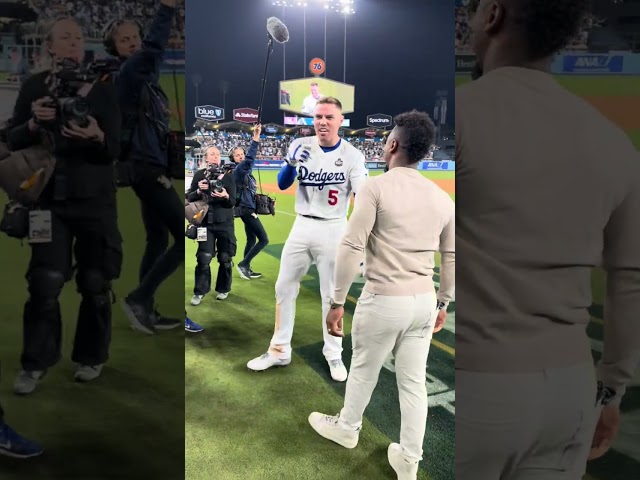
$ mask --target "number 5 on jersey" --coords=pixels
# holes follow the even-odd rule
[[[338,202],[338,197],[339,191],[337,190],[329,190],[328,195],[328,204],[332,206],[335,206]]]

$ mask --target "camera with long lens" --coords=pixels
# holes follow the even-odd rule
[[[115,61],[98,60],[84,66],[71,59],[62,59],[51,77],[49,86],[54,100],[48,106],[56,109],[56,124],[67,126],[75,124],[82,128],[86,128],[89,124],[90,107],[84,96],[78,94],[79,90],[87,83],[92,83],[104,76],[116,72],[119,68],[119,63]]]
[[[213,192],[217,193],[221,193],[224,187],[223,182],[219,177],[231,171],[235,168],[235,164],[223,164],[219,165],[213,165],[208,168],[206,174],[206,179],[209,184],[209,189]]]
[[[226,173],[225,169],[221,166],[217,166],[213,165],[207,169],[206,175],[206,179],[208,182],[209,190],[216,193],[221,193],[223,188],[223,180],[219,179],[220,175]]]

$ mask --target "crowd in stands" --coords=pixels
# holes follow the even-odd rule
[[[456,53],[463,54],[471,54],[471,30],[469,24],[468,8],[464,6],[464,2],[460,0],[456,2],[455,13],[455,36],[456,34],[455,45]],[[589,16],[585,21],[582,29],[567,48],[567,50],[575,50],[582,51],[588,49],[589,34],[592,29],[603,27],[605,20],[596,16]]]
[[[203,167],[198,163],[201,159],[205,149],[210,146],[215,146],[220,149],[223,160],[227,160],[232,148],[241,147],[247,151],[251,143],[251,134],[245,132],[211,131],[200,130],[195,134],[194,138],[202,147],[193,151],[195,160],[187,158],[185,166],[188,170],[194,170]],[[276,137],[263,136],[258,152],[257,159],[281,159],[286,152],[289,144],[296,137],[288,135],[280,135]],[[380,138],[374,139],[359,137],[343,138],[352,144],[363,153],[368,161],[374,161],[381,160],[383,155],[383,144]],[[432,158],[431,152],[427,158]]]
[[[148,23],[153,17],[159,5],[158,0],[139,0],[135,2],[123,0],[94,0],[90,2],[82,0],[30,0],[30,6],[38,13],[41,20],[46,21],[61,15],[71,15],[85,27],[89,38],[102,40],[104,26],[114,19],[132,18],[138,20],[146,27]],[[168,48],[184,49],[184,24],[185,14],[184,4],[179,7]]]

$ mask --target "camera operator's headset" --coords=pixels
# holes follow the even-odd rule
[[[234,151],[238,149],[242,150],[242,151],[246,158],[246,151],[243,147],[239,146],[234,146],[236,147],[232,147],[230,151],[228,152],[228,156],[229,160],[233,163],[235,163],[233,156]]]
[[[106,53],[112,56],[119,57],[114,39],[114,34],[117,28],[126,23],[131,23],[137,26],[140,38],[143,39],[145,35],[144,28],[141,22],[132,18],[127,18],[123,19],[115,19],[107,23],[103,31],[103,43]]]

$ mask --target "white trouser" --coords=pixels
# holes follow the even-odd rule
[[[324,343],[323,354],[327,360],[342,359],[342,339],[329,335],[325,326],[326,318],[330,309],[331,296],[334,289],[334,273],[337,250],[346,228],[347,220],[343,219],[322,221],[298,216],[283,249],[278,277],[275,288],[276,294],[276,316],[275,327],[269,350],[276,357],[285,359],[291,357],[291,347],[296,311],[296,300],[299,293],[300,283],[312,264],[315,264],[319,274],[320,290],[322,301],[322,316],[319,323],[323,333]]]
[[[363,415],[378,381],[380,371],[389,354],[393,352],[395,359],[395,366],[401,412],[401,425],[400,444],[405,455],[414,460],[422,460],[422,447],[425,435],[428,407],[426,383],[426,364],[437,313],[435,292],[412,296],[382,296],[363,291],[355,311],[352,329],[353,355],[346,390],[344,407],[340,414],[340,422],[349,428],[355,429],[361,426]]]
[[[456,370],[456,479],[465,480],[580,480],[584,476],[595,429],[601,408],[596,405],[597,383],[593,362],[563,368],[543,369],[529,373],[493,373]]]

